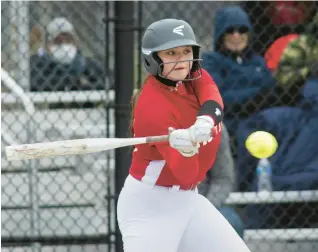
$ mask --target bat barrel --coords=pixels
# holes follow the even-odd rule
[[[168,141],[168,136],[154,136],[150,137],[130,138],[93,138],[70,140],[60,141],[41,143],[18,145],[12,146],[7,146],[5,149],[6,156],[8,161],[21,160],[33,159],[49,157],[58,156],[72,155],[85,154],[119,148],[134,145],[156,142],[161,142]]]
[[[93,148],[88,145],[89,139],[85,140],[86,139],[79,139],[77,140],[56,141],[54,142],[40,143],[20,145],[10,146],[6,147],[5,149],[7,160],[11,161],[16,160],[24,160],[42,158],[47,157],[68,155],[81,154],[95,152],[97,147]]]

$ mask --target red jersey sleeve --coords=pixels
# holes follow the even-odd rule
[[[206,70],[202,69],[202,77],[198,79],[193,82],[193,88],[194,92],[198,99],[201,106],[198,115],[208,115],[212,117],[216,124],[220,123],[223,118],[223,112],[224,106],[222,98],[218,88],[216,84],[212,78]]]
[[[193,85],[193,89],[199,101],[201,106],[208,100],[212,100],[218,103],[222,108],[223,109],[224,108],[223,101],[218,88],[216,84],[212,78],[206,70],[202,69],[202,77],[196,80],[194,80]]]
[[[198,153],[191,157],[185,157],[179,153],[176,149],[170,147],[169,142],[165,143],[158,143],[152,144],[159,152],[163,160],[165,160],[168,167],[172,172],[176,178],[180,181],[180,184],[190,184],[194,182],[199,172],[199,158]],[[173,117],[168,111],[164,111],[163,107],[154,110],[156,111],[152,111],[147,108],[143,108],[142,118],[137,116],[134,123],[134,127],[136,130],[136,136],[140,136],[141,131],[143,136],[151,136],[168,134],[168,127],[179,128]]]

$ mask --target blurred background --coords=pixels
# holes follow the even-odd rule
[[[1,153],[1,235],[2,251],[86,251],[122,251],[115,211],[117,196],[127,175],[130,162],[130,148],[93,154],[26,161],[6,162],[3,150],[6,145],[83,138],[129,136],[130,100],[132,93],[141,86],[146,75],[140,59],[141,39],[145,28],[153,22],[165,18],[185,19],[193,27],[204,56],[203,66],[216,81],[225,102],[224,126],[228,133],[218,154],[221,164],[211,170],[226,167],[228,172],[209,174],[202,191],[219,209],[246,242],[252,251],[292,251],[313,252],[318,250],[318,28],[317,3],[313,1],[252,1],[246,2],[136,1],[132,2],[72,1],[1,1]],[[261,169],[264,163],[249,154],[244,144],[249,134],[258,130],[268,131],[276,137],[279,147],[274,155],[266,159],[266,169]],[[244,43],[242,50],[233,50],[229,44]]]

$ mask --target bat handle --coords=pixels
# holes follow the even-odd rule
[[[169,135],[164,135],[160,136],[152,136],[146,137],[146,143],[162,142],[166,142],[169,141]]]

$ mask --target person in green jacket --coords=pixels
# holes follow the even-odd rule
[[[282,55],[277,69],[274,75],[279,84],[285,89],[288,90],[296,86],[301,87],[304,83],[306,79],[310,77],[314,77],[318,76],[318,12],[314,17],[312,21],[308,26],[305,33],[302,34],[297,38],[288,44]]]

